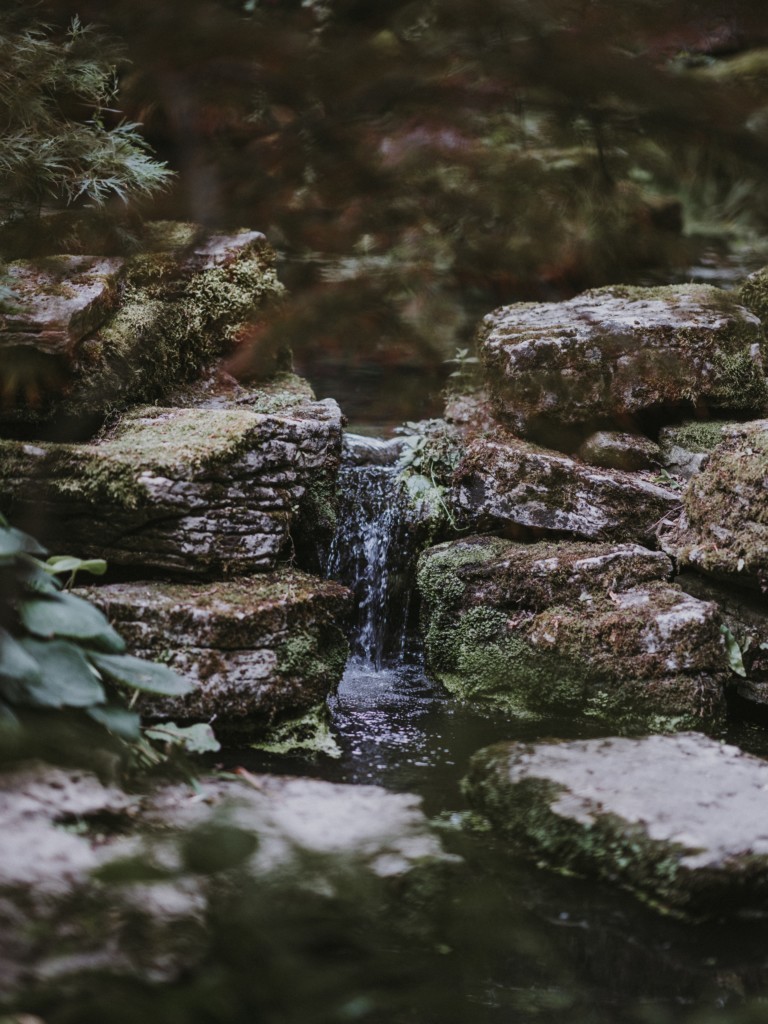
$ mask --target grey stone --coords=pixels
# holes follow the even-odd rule
[[[533,854],[556,868],[590,874],[627,887],[653,903],[694,917],[768,914],[768,762],[701,735],[691,734],[539,744],[503,743],[479,752],[473,759],[465,786],[472,803],[514,842],[527,846]]]
[[[612,431],[598,431],[584,441],[578,451],[579,458],[591,465],[628,471],[648,469],[659,464],[661,452],[658,445],[642,435]]]
[[[463,521],[474,530],[500,529],[544,535],[565,536],[594,540],[646,541],[653,537],[658,523],[678,508],[680,499],[675,492],[656,484],[647,476],[589,467],[559,453],[541,449],[499,430],[491,439],[477,438],[469,444],[455,474],[452,495]]]
[[[144,698],[141,707],[143,712],[180,721],[213,721],[218,736],[236,731],[254,740],[279,721],[300,716],[322,704],[341,679],[348,652],[343,627],[350,611],[351,594],[340,584],[286,569],[280,572],[213,584],[127,583],[88,588],[83,594],[106,613],[135,655],[161,660],[196,685],[196,690],[182,698]]]
[[[659,444],[661,448],[661,460],[665,469],[676,476],[686,480],[698,473],[707,463],[709,454],[723,439],[725,434],[733,427],[739,427],[734,421],[690,421],[686,423],[663,427],[659,435]]]
[[[692,478],[683,496],[683,511],[676,520],[665,522],[659,532],[659,544],[684,566],[689,566],[712,576],[766,592],[768,581],[768,420],[759,420],[730,427],[724,435],[724,439],[711,453],[705,468]]]
[[[485,317],[478,338],[497,415],[522,435],[567,449],[575,432],[609,424],[623,430],[637,417],[660,408],[686,408],[701,400],[712,407],[761,412],[768,396],[761,355],[762,331],[759,319],[728,294],[710,286],[688,285],[657,288],[610,287],[591,290],[563,303],[521,303],[501,308]]]
[[[346,900],[375,927],[385,913],[395,920],[408,918],[401,901],[407,900],[411,913],[407,926],[428,934],[432,902],[442,892],[457,861],[430,831],[417,796],[389,793],[377,787],[336,785],[314,780],[246,775],[247,782],[200,779],[196,787],[169,784],[132,797],[102,783],[93,774],[36,763],[0,774],[0,981],[4,998],[54,984],[71,992],[98,972],[156,983],[174,982],[200,965],[210,945],[211,920],[227,900],[239,905],[243,900],[300,899],[302,893],[327,901],[331,909]],[[234,829],[252,839],[238,865],[207,866],[201,846],[207,836],[227,838],[222,829]],[[259,942],[271,943],[269,933],[258,934]],[[106,881],[105,871],[120,881]],[[146,880],[136,878],[143,867]]]
[[[474,537],[441,544],[421,554],[418,573],[427,669],[459,698],[491,704],[515,718],[554,718],[578,715],[608,723],[624,733],[721,725],[725,709],[724,686],[731,677],[717,605],[695,599],[669,583],[673,565],[665,555],[634,545],[567,543],[520,544],[493,537]]]

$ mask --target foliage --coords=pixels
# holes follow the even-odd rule
[[[0,222],[39,211],[42,204],[88,202],[102,206],[111,195],[124,200],[151,195],[168,184],[172,172],[154,160],[135,123],[126,121],[107,127],[116,93],[116,47],[74,17],[62,38],[40,24],[18,25],[18,12],[0,16],[0,216]]]
[[[142,739],[139,716],[129,705],[140,692],[169,696],[182,696],[193,686],[164,665],[127,655],[124,642],[95,605],[63,589],[57,575],[68,574],[71,581],[78,572],[104,573],[106,566],[102,560],[82,560],[64,555],[41,561],[46,552],[32,537],[12,527],[0,516],[0,722],[5,737],[36,728],[42,716],[60,712],[86,717],[119,739],[134,744],[136,758],[145,765],[163,760],[146,739],[195,752],[217,748],[207,726],[182,729],[170,722],[147,731]]]

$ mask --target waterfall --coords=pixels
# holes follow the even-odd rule
[[[410,588],[409,569],[412,552],[397,466],[402,444],[398,439],[385,440],[347,434],[344,443],[343,461],[339,477],[341,496],[336,533],[329,552],[327,574],[348,586],[355,595],[355,619],[351,641],[353,658],[377,670],[403,659],[405,650]]]

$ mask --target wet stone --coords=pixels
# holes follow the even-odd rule
[[[349,650],[343,628],[350,611],[350,594],[342,585],[287,569],[280,572],[209,584],[128,583],[89,588],[83,595],[99,606],[112,621],[135,655],[162,661],[195,684],[195,691],[182,698],[143,698],[142,711],[154,718],[171,718],[177,721],[213,721],[218,735],[262,738],[275,724],[302,716],[321,705],[340,681]]]
[[[578,451],[579,458],[591,465],[612,469],[631,471],[649,469],[659,464],[661,452],[658,445],[642,435],[609,431],[597,431],[583,442]]]
[[[427,670],[459,698],[492,706],[517,719],[541,719],[578,716],[604,722],[624,733],[719,727],[725,714],[724,687],[731,677],[717,605],[691,597],[669,582],[673,564],[664,554],[633,545],[562,543],[521,544],[494,537],[475,537],[441,544],[421,554],[418,575]]]
[[[761,355],[762,331],[759,319],[726,293],[704,284],[647,288],[615,286],[591,290],[562,303],[521,303],[501,308],[485,317],[478,338],[497,415],[518,434],[568,450],[580,431],[611,425],[624,430],[633,420],[660,409],[673,410],[704,401],[711,407],[760,413],[768,396]]]
[[[537,535],[569,536],[592,540],[647,541],[653,538],[657,524],[679,506],[679,494],[653,482],[650,476],[586,466],[565,455],[536,447],[497,430],[494,440],[476,439],[469,444],[455,474],[452,495],[462,521],[475,530],[500,530]]]
[[[341,413],[334,402],[307,403],[299,409],[288,407],[283,414],[257,413],[258,404],[232,408],[141,408],[126,415],[107,437],[89,444],[29,443],[0,440],[0,486],[5,512],[56,550],[75,550],[82,555],[106,558],[112,565],[130,567],[138,574],[161,570],[183,576],[230,575],[272,570],[287,545],[303,499],[314,481],[325,480],[338,466],[341,443]]]
[[[768,584],[768,420],[759,420],[730,427],[719,445],[712,450],[705,468],[691,480],[683,496],[683,510],[676,522],[664,524],[659,536],[661,546],[686,566],[745,587],[767,591]]]
[[[697,733],[636,739],[617,738],[532,745],[505,742],[481,751],[472,760],[465,787],[473,806],[484,813],[511,841],[528,848],[534,856],[556,868],[596,876],[628,888],[655,904],[694,917],[768,915],[768,762]]]

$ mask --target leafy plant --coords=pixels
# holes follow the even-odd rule
[[[67,573],[71,584],[78,572],[103,573],[107,565],[101,560],[83,560],[69,556],[58,556],[42,561],[47,552],[33,537],[13,527],[0,515],[0,722],[6,730],[21,731],[37,714],[64,711],[75,712],[102,726],[118,739],[137,745],[138,760],[145,764],[158,763],[163,757],[153,753],[148,740],[161,740],[166,747],[182,747],[192,752],[215,749],[215,739],[206,726],[183,729],[170,722],[147,730],[143,739],[139,715],[131,707],[140,692],[177,697],[188,693],[193,686],[164,665],[126,654],[126,644],[99,609],[85,600],[65,590],[57,576]]]

